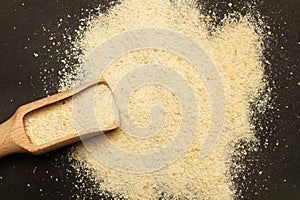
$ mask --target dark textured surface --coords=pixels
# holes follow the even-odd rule
[[[299,133],[299,60],[300,54],[299,50],[300,34],[299,12],[300,6],[298,0],[280,1],[265,0],[257,3],[256,8],[265,18],[276,38],[268,40],[269,46],[265,54],[272,64],[267,67],[267,74],[271,84],[274,89],[272,94],[273,98],[272,102],[276,109],[269,109],[264,116],[259,116],[259,120],[253,122],[257,127],[264,126],[263,130],[258,129],[257,134],[263,145],[268,138],[269,147],[258,152],[248,154],[244,161],[248,167],[245,180],[239,177],[235,180],[238,184],[244,199],[298,199],[300,195],[300,173],[299,144],[300,140]],[[2,1],[0,5],[0,116],[1,123],[9,118],[18,106],[45,96],[41,77],[46,76],[45,80],[53,84],[49,94],[55,93],[57,86],[57,72],[62,66],[59,59],[63,52],[70,45],[67,41],[53,47],[52,42],[63,41],[62,34],[67,31],[74,36],[74,31],[79,25],[78,19],[88,15],[87,9],[93,8],[99,4],[108,5],[107,2],[94,0],[90,1],[75,0],[53,1],[55,0],[41,1],[27,0],[25,1]],[[75,199],[76,195],[81,193],[73,185],[75,178],[65,156],[67,149],[61,149],[41,156],[21,155],[11,155],[0,160],[0,199],[8,200],[23,199]],[[204,2],[206,8],[213,9],[221,18],[227,11],[229,2],[223,1],[211,0]],[[235,3],[231,10],[239,10],[250,11],[244,0],[239,3]],[[49,40],[51,33],[55,34],[55,40]],[[41,73],[42,69],[46,69],[51,71]],[[33,56],[34,52],[39,53],[38,57]],[[273,123],[265,124],[273,118]],[[57,26],[60,19],[62,19],[61,25]],[[257,174],[258,171],[264,171],[261,175]],[[43,27],[50,31],[43,31]]]

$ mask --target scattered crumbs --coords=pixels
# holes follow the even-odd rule
[[[196,133],[196,138],[193,145],[189,151],[169,166],[163,169],[149,173],[134,174],[122,172],[112,169],[98,162],[82,144],[70,149],[70,161],[76,172],[78,181],[74,186],[84,191],[91,189],[93,193],[100,195],[107,191],[111,192],[113,196],[127,199],[170,199],[174,197],[186,199],[198,199],[200,195],[204,199],[232,199],[238,192],[233,180],[245,168],[238,161],[248,156],[248,150],[256,151],[267,146],[270,142],[266,140],[263,147],[257,145],[257,139],[254,135],[254,128],[249,118],[252,114],[249,103],[259,97],[266,87],[263,77],[263,64],[272,64],[263,58],[263,52],[265,47],[263,43],[264,34],[272,35],[271,31],[265,32],[260,27],[265,23],[249,14],[242,16],[239,12],[226,16],[222,21],[223,27],[218,26],[212,22],[217,13],[210,11],[211,16],[203,14],[192,1],[178,1],[154,0],[150,2],[141,0],[123,0],[121,4],[117,4],[109,10],[107,14],[100,13],[80,20],[75,42],[71,41],[75,39],[67,34],[62,37],[72,42],[73,46],[65,51],[67,59],[60,59],[66,67],[58,72],[60,77],[60,92],[69,89],[75,80],[80,80],[84,77],[80,70],[80,64],[74,66],[67,58],[71,57],[82,63],[98,44],[119,33],[140,28],[162,28],[181,32],[201,45],[213,59],[222,77],[228,104],[224,128],[220,141],[208,158],[200,160],[196,150],[203,141],[203,133],[200,131]],[[158,63],[172,67],[185,77],[189,77],[191,87],[195,88],[197,97],[204,101],[199,101],[199,105],[204,116],[209,116],[211,112],[208,99],[207,88],[190,64],[172,54],[167,52],[148,50],[142,50],[131,52],[114,61],[104,75],[113,90],[119,80],[137,64]],[[173,95],[169,94],[166,90],[149,86],[136,91],[130,104],[133,110],[131,117],[141,124],[146,123],[148,118],[147,111],[151,103],[164,103],[169,109],[179,113],[179,107]],[[162,133],[166,138],[159,137],[148,141],[138,142],[119,129],[111,132],[109,140],[118,146],[132,152],[158,148],[167,144],[180,120],[177,115],[173,116],[171,111],[169,122]],[[268,94],[257,104],[257,110],[263,113],[269,100]],[[236,163],[231,162],[230,156],[238,149],[240,153]],[[235,144],[242,139],[252,141],[251,145]],[[209,119],[204,117],[200,126],[205,130],[205,124],[209,124]],[[206,26],[216,26],[215,31],[211,33],[207,32]],[[86,178],[96,185],[90,187],[85,186]],[[232,2],[228,4],[229,8],[233,6]],[[265,29],[271,29],[268,25]]]
[[[36,165],[33,169],[33,173],[36,173],[38,167]]]

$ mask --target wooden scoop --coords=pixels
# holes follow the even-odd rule
[[[24,116],[31,112],[58,102],[65,100],[74,95],[81,95],[81,92],[98,84],[105,84],[109,88],[107,84],[104,80],[100,80],[100,81],[92,83],[56,94],[52,96],[48,97],[29,103],[18,108],[17,110],[10,119],[0,125],[0,157],[10,154],[17,153],[25,153],[40,154],[80,141],[80,138],[86,138],[94,136],[99,133],[91,132],[93,133],[85,133],[84,135],[72,134],[61,138],[57,138],[52,141],[41,144],[37,144],[32,141],[28,134],[26,134],[24,119]],[[103,127],[98,131],[107,131],[118,128],[120,123],[118,112],[116,117],[110,118],[109,122]]]

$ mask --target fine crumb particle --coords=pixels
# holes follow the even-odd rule
[[[269,141],[265,140],[262,147],[255,145],[258,139],[254,137],[254,127],[250,122],[251,112],[250,103],[260,96],[262,92],[266,90],[267,85],[264,81],[264,75],[263,64],[272,64],[263,58],[264,45],[262,40],[265,36],[261,26],[263,22],[247,13],[244,17],[239,12],[224,17],[220,26],[213,23],[216,14],[210,10],[211,16],[203,14],[194,1],[142,0],[124,0],[115,5],[104,14],[100,12],[85,19],[81,19],[76,39],[71,49],[66,50],[66,58],[72,57],[83,63],[97,46],[108,39],[123,32],[146,28],[158,28],[176,31],[190,38],[202,47],[213,61],[221,76],[226,98],[226,109],[224,123],[220,138],[211,153],[205,158],[199,158],[199,148],[204,141],[206,132],[211,122],[212,108],[208,89],[205,81],[190,62],[181,57],[170,52],[154,49],[144,49],[126,53],[112,62],[103,75],[113,91],[127,74],[138,66],[153,63],[169,67],[185,78],[197,98],[197,103],[201,111],[198,127],[194,140],[189,149],[178,159],[164,168],[148,173],[133,173],[120,171],[103,164],[96,159],[84,145],[78,145],[70,150],[70,160],[77,174],[78,182],[74,187],[79,188],[84,191],[106,197],[108,191],[113,199],[123,198],[128,199],[231,199],[238,195],[233,179],[242,171],[245,166],[232,162],[231,156],[237,149],[241,152],[237,160],[247,156],[249,148],[256,152],[258,148],[267,148]],[[176,132],[182,123],[180,102],[177,97],[178,93],[170,91],[168,88],[153,84],[148,84],[136,89],[128,101],[128,108],[129,118],[140,126],[145,126],[150,123],[150,111],[153,106],[158,104],[163,107],[166,120],[163,128],[155,136],[145,139],[136,139],[121,128],[106,134],[108,140],[117,147],[126,151],[129,155],[159,150],[167,145],[176,136]],[[95,66],[87,72],[82,72],[80,65],[72,65],[68,59],[62,59],[65,68],[60,71],[60,92],[71,88],[75,80],[83,80],[97,75],[99,68]],[[270,99],[268,93],[256,106],[257,111],[264,112],[265,106]],[[253,141],[254,145],[235,144],[242,139],[246,141]],[[89,188],[85,183],[86,178],[95,184]],[[209,32],[206,27],[214,27],[214,31]],[[72,41],[73,37],[67,36],[63,37]],[[263,170],[255,173],[262,176]],[[267,31],[266,35],[272,35],[271,31]],[[232,2],[228,4],[229,8],[233,6]],[[84,198],[76,194],[75,198]],[[102,142],[95,137],[94,141]],[[128,111],[120,110],[121,114]]]
[[[34,57],[38,57],[40,55],[37,53],[33,53]]]

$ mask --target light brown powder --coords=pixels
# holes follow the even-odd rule
[[[24,120],[25,128],[25,132],[34,144],[40,145],[62,139],[69,136],[78,136],[103,130],[118,123],[119,117],[117,109],[113,99],[112,93],[106,85],[102,84],[100,85],[93,86],[73,96],[45,107],[33,111],[25,115]],[[97,118],[97,123],[94,127],[88,124],[84,127],[79,128],[80,124],[76,124],[76,120],[82,120],[84,118],[90,118],[92,113],[94,112]],[[90,107],[88,98],[92,98],[92,102],[94,102],[94,111],[88,112],[87,113],[83,112],[78,113],[78,110],[74,109],[74,102],[78,102],[78,104],[87,111]]]
[[[211,34],[205,28],[211,26],[209,17],[201,14],[192,1],[181,1],[153,0],[148,1],[140,0],[123,0],[120,4],[109,10],[108,14],[99,13],[92,21],[88,20],[89,27],[87,31],[79,31],[79,40],[73,45],[82,52],[79,59],[83,62],[98,45],[115,35],[127,31],[145,28],[158,28],[171,30],[181,33],[190,38],[202,47],[213,61],[221,76],[226,98],[226,109],[223,129],[220,137],[214,149],[207,157],[199,159],[199,149],[205,138],[211,119],[212,106],[207,85],[193,65],[177,55],[164,51],[147,49],[131,52],[114,61],[103,74],[113,91],[123,77],[138,66],[144,64],[162,64],[174,70],[183,77],[192,88],[197,98],[197,103],[201,111],[198,128],[193,142],[187,151],[178,159],[166,167],[150,173],[133,173],[119,171],[103,164],[98,160],[81,144],[71,151],[71,160],[75,161],[74,168],[78,170],[80,176],[90,170],[88,175],[100,183],[99,188],[94,188],[93,192],[109,191],[129,199],[157,199],[160,195],[166,199],[175,198],[198,199],[232,199],[235,191],[229,175],[231,144],[242,138],[255,140],[250,122],[250,114],[249,102],[259,95],[258,91],[265,86],[263,82],[262,52],[263,50],[262,37],[259,33],[259,27],[253,22],[252,15],[241,16],[237,12],[228,18],[223,18],[223,27],[215,27],[215,32]],[[163,148],[174,137],[179,126],[182,121],[180,114],[181,107],[175,94],[167,88],[155,85],[146,85],[136,90],[129,100],[129,108],[130,118],[137,124],[144,126],[149,123],[149,110],[155,104],[161,104],[165,109],[166,122],[160,133],[151,138],[138,140],[122,130],[118,129],[108,134],[109,141],[116,146],[130,153],[145,153]],[[73,78],[84,79],[82,73],[77,75],[65,73],[61,81],[60,91],[70,87]],[[96,74],[99,69],[93,68]],[[78,73],[78,68],[72,69]],[[237,21],[234,16],[239,17]]]

